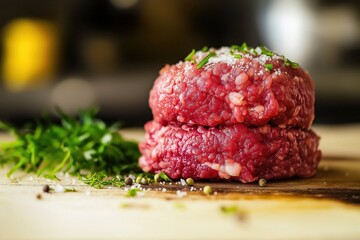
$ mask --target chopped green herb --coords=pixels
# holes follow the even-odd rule
[[[231,205],[227,206],[221,206],[220,210],[221,210],[222,213],[227,214],[234,214],[238,212],[238,207],[235,205]]]
[[[240,51],[243,52],[249,52],[249,47],[248,46],[245,42],[241,44],[243,45],[240,46]]]
[[[64,191],[67,192],[76,192],[76,189],[74,188],[65,188]]]
[[[172,180],[163,172],[159,172],[159,174],[160,178],[167,182],[172,182]]]
[[[80,179],[86,184],[90,185],[90,186],[95,188],[100,189],[104,188],[108,186],[117,187],[123,187],[126,185],[123,177],[115,177],[117,176],[111,177],[107,176],[107,174],[103,171],[100,172],[92,174],[88,174],[87,176],[81,176]]]
[[[194,50],[193,48],[192,51],[186,56],[184,60],[187,61],[191,61],[196,52],[195,48]]]
[[[241,57],[242,59],[242,54],[232,54],[234,58],[240,59]]]
[[[207,52],[209,48],[206,46],[205,46],[200,50],[203,52]]]
[[[81,113],[78,118],[73,118],[63,113],[61,110],[57,109],[60,118],[60,122],[42,120],[34,124],[28,124],[22,130],[0,121],[0,129],[6,130],[16,136],[16,141],[8,143],[2,143],[0,146],[0,164],[14,164],[8,174],[8,178],[17,170],[21,168],[27,172],[36,172],[38,176],[43,176],[56,179],[56,173],[61,171],[76,175],[84,171],[91,173],[89,176],[84,176],[84,180],[94,186],[100,187],[104,184],[97,185],[100,179],[103,182],[108,175],[123,175],[131,173],[134,174],[142,172],[137,163],[140,153],[136,142],[124,140],[122,136],[118,134],[118,125],[107,126],[103,121],[95,118],[97,111],[92,110]],[[105,185],[113,184],[120,185],[119,180],[114,179],[111,183],[105,181]]]
[[[241,46],[237,45],[233,45],[229,48],[233,51],[235,51],[249,53],[251,49],[248,46],[244,41]]]
[[[242,53],[247,53],[256,56],[260,54],[262,54],[270,57],[277,56],[281,56],[269,50],[267,47],[263,46],[259,46],[258,48],[254,48],[250,47],[245,43],[244,42],[241,46],[237,45],[232,45],[230,48],[230,54],[235,58],[241,58],[242,56],[241,52]],[[284,57],[283,56],[285,66],[290,66],[293,68],[299,68],[299,64],[291,61],[288,59]],[[270,71],[272,70],[272,66],[270,70],[270,65],[266,68]],[[260,51],[261,49],[261,53]]]
[[[147,204],[137,203],[133,202],[131,203],[123,203],[119,205],[119,208],[124,209],[140,209],[145,210],[150,208],[151,207]]]
[[[230,47],[230,51],[232,52],[236,51],[234,50],[240,51],[240,46],[236,45],[231,45]]]
[[[137,192],[142,191],[136,188],[131,188],[133,189],[129,189],[127,192],[127,196],[129,197],[133,197],[137,196]]]
[[[184,203],[180,202],[176,202],[175,204],[174,202],[174,207],[177,209],[181,210],[185,210],[186,209],[186,205]]]
[[[206,185],[203,189],[203,193],[207,195],[209,195],[213,193],[213,191],[211,187],[212,186]]]
[[[261,52],[261,54],[263,54],[271,57],[274,56],[274,53],[272,52],[264,46],[260,46]]]
[[[220,207],[220,211],[225,215],[231,216],[235,217],[235,219],[241,222],[242,222],[246,221],[248,217],[248,213],[242,209],[239,209],[237,205],[225,205]]]
[[[286,59],[284,62],[285,66],[292,66],[290,67],[297,69],[295,68],[299,68],[299,64],[295,62],[290,61],[292,60]]]
[[[196,69],[200,69],[202,67],[207,63],[208,63],[209,59],[212,57],[216,56],[216,53],[214,52],[210,52],[207,56],[202,59],[196,66]]]
[[[273,65],[271,64],[265,64],[266,69],[269,71],[273,70]]]
[[[119,205],[119,208],[130,208],[132,205],[129,203],[123,203]]]

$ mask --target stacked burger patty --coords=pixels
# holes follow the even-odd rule
[[[145,140],[138,145],[142,154],[138,162],[144,171],[151,172],[164,171],[170,178],[219,179],[226,179],[244,182],[252,182],[261,178],[270,179],[278,179],[294,177],[310,177],[315,174],[322,154],[318,149],[319,137],[310,129],[314,116],[314,86],[311,77],[295,63],[262,47],[250,48],[245,44],[239,46],[205,49],[189,54],[185,60],[173,65],[166,65],[161,71],[150,93],[149,103],[154,119],[145,125],[146,134]]]

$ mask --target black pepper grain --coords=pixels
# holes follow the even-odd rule
[[[42,199],[42,195],[41,194],[37,194],[36,197],[39,201],[40,200]]]
[[[260,179],[259,179],[258,183],[260,187],[265,187],[267,183],[266,179],[262,178]]]
[[[125,180],[125,184],[128,185],[132,185],[133,183],[133,179],[129,177],[128,176]]]
[[[49,193],[50,191],[50,186],[46,184],[47,185],[44,185],[42,189],[44,193]]]
[[[142,178],[141,181],[142,186],[143,185],[147,185],[148,184],[148,180],[146,178]]]

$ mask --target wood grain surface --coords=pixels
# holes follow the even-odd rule
[[[265,187],[260,187],[256,184],[246,184],[226,182],[196,182],[194,188],[183,186],[178,182],[164,185],[149,185],[134,198],[127,197],[127,190],[114,188],[98,190],[91,188],[75,178],[65,175],[60,176],[62,181],[54,181],[19,172],[11,179],[6,178],[6,168],[0,170],[0,239],[291,239],[360,239],[360,158],[354,149],[360,147],[360,139],[356,127],[351,131],[338,131],[330,127],[322,126],[322,140],[328,143],[336,143],[336,139],[354,139],[351,143],[353,154],[342,157],[342,148],[337,152],[333,150],[339,146],[321,146],[325,157],[321,162],[317,175],[310,179],[295,179],[269,182]],[[59,186],[76,190],[76,192],[42,193],[43,184],[49,184],[53,187]],[[143,131],[136,129],[122,131],[126,137],[138,140],[143,137]],[[211,185],[216,193],[207,197],[200,191],[204,185]],[[0,140],[9,140],[8,136],[1,136]]]

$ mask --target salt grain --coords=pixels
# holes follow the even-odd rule
[[[209,53],[210,52],[214,52],[215,50],[216,56],[211,57],[209,58],[207,64],[206,62],[205,68],[207,68],[215,64],[220,63],[225,63],[232,67],[234,67],[235,63],[239,61],[239,59],[234,57],[234,56],[231,52],[232,50],[228,47],[222,47],[218,49],[217,50],[213,48],[209,49],[207,52],[199,51],[196,52],[195,57],[198,62],[205,58]],[[269,55],[262,54],[262,51],[260,47],[253,49],[250,50],[250,53],[238,52],[235,50],[234,54],[240,54],[244,57],[252,60],[264,65],[268,62],[272,60],[279,59],[283,59],[283,57],[277,54],[273,54],[272,56],[267,56]],[[185,67],[185,72],[189,71],[192,67],[192,65],[188,63]]]
[[[187,194],[187,192],[182,191],[178,190],[176,191],[177,197],[179,197],[180,198],[186,196]]]
[[[64,173],[62,172],[58,172],[56,175],[57,178],[62,178],[64,175]]]
[[[136,193],[136,196],[138,197],[142,197],[146,194],[144,192],[140,191]]]
[[[54,192],[59,193],[61,193],[65,191],[64,187],[62,185],[58,184],[56,184],[54,188]]]
[[[185,180],[184,179],[180,179],[181,184],[182,186],[186,186],[187,185]]]

